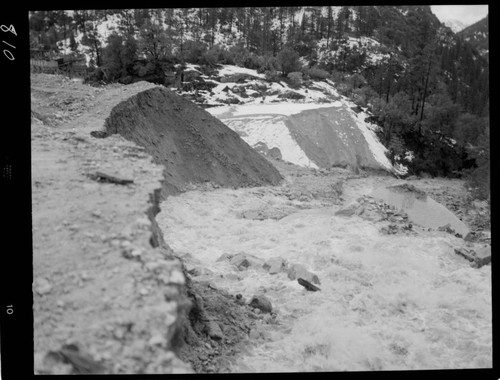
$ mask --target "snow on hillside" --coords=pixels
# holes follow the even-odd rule
[[[383,47],[378,41],[369,37],[363,36],[359,38],[350,37],[344,40],[339,40],[335,42],[339,45],[338,49],[333,51],[326,48],[327,44],[326,37],[318,41],[318,61],[326,61],[339,58],[347,50],[356,50],[366,55],[366,64],[371,65],[377,65],[381,60],[390,58],[389,53],[382,53],[381,51]]]
[[[96,35],[102,48],[107,47],[107,38],[117,30],[121,19],[121,16],[117,14],[113,14],[102,20],[98,20],[88,21],[92,24],[92,29],[96,31]],[[86,64],[89,65],[90,61],[96,59],[95,54],[92,48],[83,44],[82,41],[84,36],[83,32],[78,32],[75,36],[75,40],[77,47],[76,52],[82,54],[85,58]],[[61,54],[66,55],[73,53],[70,46],[70,38],[67,38],[58,42]]]
[[[450,28],[454,33],[457,33],[462,30],[466,28],[468,25],[458,20],[453,19],[449,19],[449,20],[444,21],[444,24]]]
[[[284,117],[262,116],[257,116],[250,119],[246,118],[232,118],[224,121],[226,125],[236,132],[251,146],[255,146],[260,143],[264,143],[269,148],[273,148],[277,147],[281,152],[283,160],[294,163],[300,166],[308,167],[318,169],[317,165],[309,159],[303,150],[299,146],[293,137],[284,121]]]
[[[266,114],[275,115],[285,115],[287,116],[299,113],[311,109],[327,107],[337,107],[341,106],[341,102],[337,102],[330,104],[304,103],[297,103],[287,102],[271,104],[247,104],[239,106],[227,106],[211,108],[207,109],[207,111],[215,116],[226,117],[231,117],[255,115],[262,115]]]
[[[227,76],[240,73],[250,75],[259,78],[264,79],[265,75],[259,73],[255,70],[237,66],[231,65],[222,65],[222,68],[218,70],[220,76]]]
[[[209,79],[216,85],[211,92],[204,92],[205,103],[219,106],[207,108],[208,112],[217,117],[238,133],[250,146],[256,146],[260,143],[264,143],[268,149],[278,148],[282,155],[282,159],[301,166],[317,168],[318,166],[299,145],[285,123],[284,118],[309,110],[325,108],[337,108],[344,110],[360,131],[369,148],[372,156],[382,169],[399,174],[406,174],[407,168],[401,165],[394,167],[386,156],[387,148],[382,145],[376,135],[377,125],[364,121],[370,116],[364,110],[360,110],[353,102],[338,93],[333,82],[329,80],[321,81],[313,81],[309,86],[293,89],[283,82],[279,83],[268,83],[254,70],[241,68],[225,64],[218,72],[218,76],[225,77],[238,73],[242,73],[256,78],[245,83],[222,83]],[[284,99],[279,97],[291,90],[304,98],[298,100]],[[257,96],[242,96],[242,91],[254,95],[260,94],[252,88],[267,88],[266,92]],[[230,102],[231,99],[237,99],[238,104],[222,105],[218,102]],[[337,129],[338,138],[342,140],[341,129]],[[376,44],[376,41],[362,41],[366,43]],[[342,141],[344,145],[348,143],[345,137]],[[315,144],[322,145],[321,141]]]

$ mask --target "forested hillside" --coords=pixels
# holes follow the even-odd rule
[[[480,53],[487,58],[489,53],[489,27],[488,16],[483,19],[469,26],[458,33],[458,35],[477,49]]]
[[[332,79],[340,92],[371,113],[371,119],[382,127],[381,140],[397,157],[401,144],[415,153],[409,173],[419,174],[424,172],[434,176],[466,176],[475,195],[481,198],[489,197],[489,68],[483,45],[472,45],[466,29],[457,35],[441,24],[428,6],[331,6],[327,7],[205,8],[49,11],[35,11],[30,14],[30,28],[32,49],[54,55],[68,55],[85,58],[90,68],[87,80],[93,83],[119,81],[127,83],[143,79],[173,87],[176,76],[187,63],[200,65],[206,73],[218,64],[232,64],[263,72],[268,81],[284,81],[298,85],[306,85],[309,79]]]

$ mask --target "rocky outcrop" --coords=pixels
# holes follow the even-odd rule
[[[269,299],[266,297],[262,295],[255,295],[257,296],[253,296],[249,304],[249,306],[260,310],[264,313],[270,313],[272,310],[272,305]]]
[[[300,278],[307,280],[309,282],[316,284],[320,284],[320,281],[317,275],[307,270],[306,267],[300,264],[291,264],[288,268],[288,277],[289,279],[294,280]]]

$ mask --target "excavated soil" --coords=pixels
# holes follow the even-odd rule
[[[201,108],[165,88],[154,88],[138,94],[115,107],[106,121],[106,132],[110,134],[117,133],[145,147],[146,151],[152,155],[156,162],[165,166],[165,187],[169,193],[182,191],[187,184],[210,182],[222,186],[257,186],[269,184],[274,185],[279,183],[282,177],[274,167],[240,138],[238,134]]]

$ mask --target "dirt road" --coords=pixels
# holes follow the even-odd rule
[[[161,188],[162,171],[140,147],[116,135],[106,140],[91,138],[90,132],[101,128],[112,107],[126,98],[153,85],[140,83],[130,86],[114,86],[104,91],[66,81],[53,76],[33,76],[32,109],[47,125],[34,118],[32,125],[32,184],[35,369],[36,373],[84,373],[93,372],[116,373],[151,373],[190,372],[190,368],[176,358],[168,342],[176,330],[177,314],[185,305],[179,302],[184,280],[179,262],[168,252],[150,244],[152,236],[151,221],[147,214],[158,200],[153,199],[154,190]],[[99,171],[133,179],[133,183],[126,185],[100,181],[93,175]],[[74,343],[79,349],[80,366],[68,363],[68,352],[75,352]],[[58,108],[59,121],[53,120],[54,107]],[[68,351],[61,353],[61,347],[66,346]],[[56,354],[46,356],[51,351]]]

